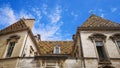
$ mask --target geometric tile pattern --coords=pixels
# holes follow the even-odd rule
[[[39,41],[39,47],[41,55],[44,55],[53,54],[54,48],[55,45],[59,45],[60,47],[60,49],[61,53],[59,54],[70,54],[72,50],[73,42],[71,41]]]
[[[23,30],[28,28],[23,20],[22,19],[13,24],[9,26],[4,29],[0,30],[0,35],[3,35],[9,33],[18,31]]]
[[[116,27],[120,28],[120,24],[113,22],[112,22],[109,20],[107,20],[101,17],[97,16],[93,14],[92,14],[85,23],[81,26],[79,27],[83,27],[86,28],[84,27],[91,28],[103,28],[101,27],[105,28],[103,27],[108,28]]]

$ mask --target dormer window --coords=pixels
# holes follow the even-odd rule
[[[54,48],[54,54],[60,54],[60,46],[59,45],[55,45]]]

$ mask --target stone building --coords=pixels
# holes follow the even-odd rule
[[[39,34],[35,36],[33,34],[31,30],[33,26],[34,22],[34,19],[21,19],[15,23],[9,26],[4,29],[0,30],[0,68],[119,68],[120,66],[120,24],[116,23],[110,21],[97,16],[92,14],[84,24],[79,27],[78,27],[77,31],[75,35],[73,35],[73,41],[42,41]]]
[[[80,57],[83,64],[83,67],[86,68],[120,68],[120,24],[113,22],[112,22],[109,20],[104,19],[93,14],[87,19],[89,20],[86,20],[84,24],[79,27],[78,28],[76,34],[73,36],[74,40],[74,48],[73,55],[78,55],[80,51],[80,53],[81,57]]]
[[[20,20],[13,24],[0,31],[0,68],[69,68],[80,67],[78,63],[80,62],[76,62],[76,59],[71,56],[73,42],[71,41],[41,41],[40,36],[39,34],[35,36],[33,34],[31,30],[33,26],[34,22],[34,19],[20,19]],[[71,65],[70,67],[68,66]]]

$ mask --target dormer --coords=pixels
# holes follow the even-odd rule
[[[60,46],[59,45],[55,45],[54,48],[54,54],[60,54]]]

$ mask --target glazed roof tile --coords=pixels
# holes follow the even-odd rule
[[[13,24],[1,30],[0,31],[0,35],[3,35],[9,33],[18,31],[22,30],[27,29],[27,27],[24,21],[22,19]]]
[[[41,55],[53,54],[54,48],[55,45],[59,45],[60,47],[60,49],[61,53],[59,54],[70,54],[72,50],[72,48],[73,42],[71,41],[40,41],[39,43],[39,47]]]
[[[101,27],[106,28],[120,28],[120,24],[113,22],[109,20],[103,18],[95,15],[93,14],[92,14],[85,23],[81,26],[79,27],[82,28],[103,28]]]

